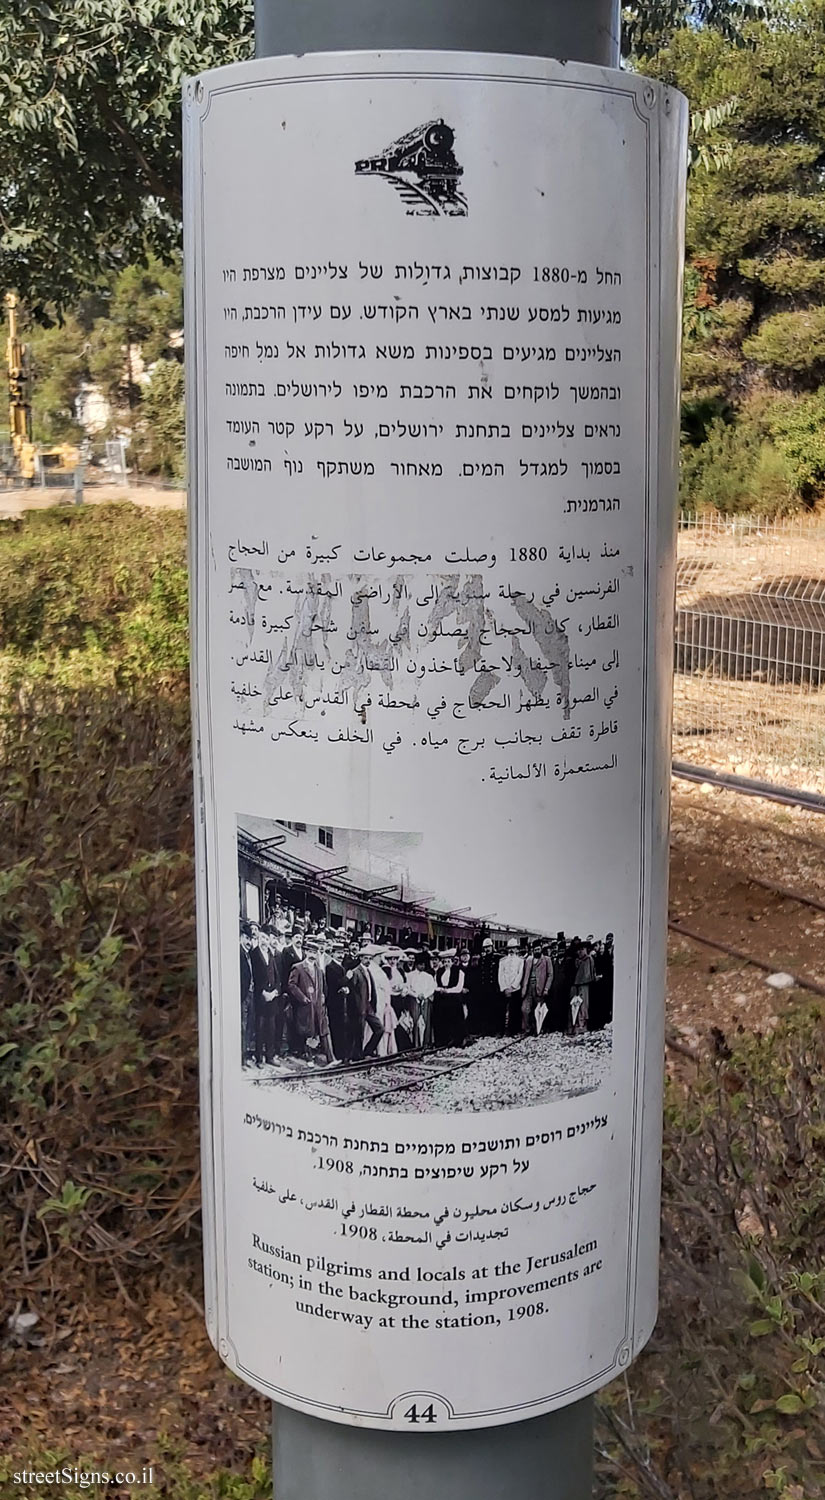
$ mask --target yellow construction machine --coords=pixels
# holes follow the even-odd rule
[[[30,395],[29,347],[21,341],[18,335],[18,300],[15,294],[9,292],[4,299],[8,315],[7,365],[9,388],[9,426],[16,475],[27,484],[33,483],[38,471],[43,482],[48,471],[72,472],[80,462],[80,453],[76,445],[67,442],[39,448],[32,442],[32,419]]]
[[[32,427],[27,348],[18,337],[18,300],[14,293],[8,293],[4,299],[8,314],[7,364],[9,388],[9,420],[10,436],[17,472],[25,483],[33,483],[36,467],[36,448],[32,441]]]

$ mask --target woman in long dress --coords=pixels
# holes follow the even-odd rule
[[[432,974],[429,954],[420,951],[415,958],[415,967],[407,978],[407,988],[411,1001],[415,1023],[415,1046],[422,1048],[431,1047],[433,1040],[433,998],[436,988],[436,981]]]
[[[378,962],[371,962],[370,971],[374,981],[376,990],[376,1010],[383,1029],[374,1055],[381,1057],[395,1055],[398,1050],[395,1034],[397,1019],[392,1003],[392,993],[390,981]]]

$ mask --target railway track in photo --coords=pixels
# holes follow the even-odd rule
[[[372,1109],[433,1110],[510,1108],[520,1103],[520,1079],[524,1081],[525,1102],[535,1102],[532,1097],[571,1097],[597,1087],[609,1062],[611,1039],[608,1031],[573,1039],[557,1034],[477,1039],[463,1048],[412,1050],[392,1057],[302,1071],[266,1074],[255,1081],[261,1088],[275,1087],[331,1105]]]
[[[485,1052],[468,1055],[469,1048],[416,1048],[386,1056],[353,1063],[339,1063],[324,1067],[310,1065],[300,1069],[270,1076],[267,1082],[295,1085],[310,1082],[335,1089],[335,1084],[342,1078],[355,1085],[355,1092],[347,1091],[347,1103],[356,1103],[362,1098],[371,1098],[417,1086],[464,1069],[483,1059],[496,1056],[528,1040],[525,1036],[477,1039],[475,1043],[486,1040],[494,1043]],[[357,1084],[375,1079],[375,1085],[357,1093]]]

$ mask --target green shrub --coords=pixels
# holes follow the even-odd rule
[[[825,387],[821,387],[809,396],[777,402],[769,414],[770,429],[798,494],[809,504],[819,500],[825,490]]]
[[[768,370],[780,375],[796,374],[811,375],[825,370],[825,307],[818,306],[800,310],[780,312],[764,319],[757,331],[743,340],[742,350],[745,357]]]
[[[802,472],[782,436],[779,398],[754,400],[744,410],[729,417],[713,415],[714,405],[711,401],[687,403],[683,415],[683,440],[681,454],[680,505],[687,510],[715,509],[724,514],[754,513],[770,517],[792,514],[810,500],[810,488],[802,484]]]
[[[20,1220],[0,1219],[0,1257],[8,1282],[20,1274],[25,1254],[29,1289],[37,1283],[37,1270],[56,1250],[90,1274],[96,1266],[122,1277],[125,1266],[155,1265],[159,1250],[174,1242],[198,1208],[191,1195],[197,1169],[195,1125],[196,1073],[189,707],[184,696],[44,687],[16,692],[0,717],[0,848],[0,1149],[7,1160],[28,1149],[31,1169],[5,1185]],[[20,1222],[29,1225],[21,1246]]]
[[[0,1220],[0,1259],[8,1286],[23,1286],[31,1296],[46,1271],[68,1289],[74,1268],[89,1283],[97,1272],[120,1279],[186,1250],[198,1209],[197,1182],[194,921],[186,579],[183,516],[123,505],[34,513],[0,527],[0,1028],[0,1150],[7,1160],[25,1159],[29,1167],[6,1181],[6,1213]]]
[[[182,479],[185,472],[185,440],[184,373],[182,364],[174,358],[160,360],[154,365],[148,385],[144,388],[139,418],[131,446],[141,469],[146,472],[159,473],[175,479]]]
[[[720,1038],[717,1059],[698,1065],[689,1084],[669,1088],[665,1127],[661,1308],[655,1339],[629,1372],[628,1383],[610,1386],[601,1407],[604,1446],[616,1467],[604,1464],[605,1476],[632,1473],[639,1483],[601,1494],[690,1496],[690,1500],[750,1500],[767,1493],[789,1500],[812,1500],[822,1496],[825,1443],[825,1137],[820,1105],[825,1089],[825,1029],[820,1006],[792,1009],[774,1034]]]
[[[188,616],[185,556],[185,517],[180,513],[120,504],[27,513],[24,519],[0,522],[0,665],[6,674],[22,667],[27,677],[86,685],[90,682],[123,686],[148,674],[155,683],[184,686],[188,667]]]
[[[705,441],[698,447],[682,447],[680,502],[683,508],[691,510],[715,509],[726,514],[749,509],[753,479],[760,446],[757,434],[737,423],[718,418],[711,422]]]

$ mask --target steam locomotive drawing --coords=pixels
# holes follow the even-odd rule
[[[401,137],[375,156],[355,162],[355,175],[383,177],[398,191],[410,215],[468,215],[467,197],[459,190],[459,180],[463,174],[463,168],[458,162],[453,151],[455,132],[441,119],[424,123]]]

